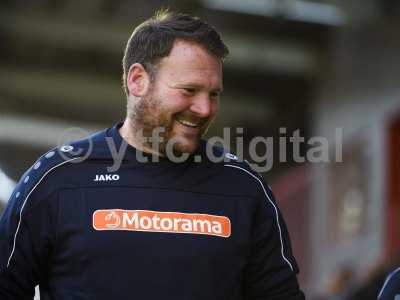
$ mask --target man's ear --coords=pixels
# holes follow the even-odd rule
[[[149,75],[144,68],[142,64],[138,63],[135,63],[130,66],[127,76],[127,87],[129,91],[130,94],[137,97],[141,97],[145,95],[148,91],[150,83],[150,79]]]

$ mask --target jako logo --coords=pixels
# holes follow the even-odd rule
[[[231,233],[231,226],[230,219],[224,216],[210,215],[206,214],[171,212],[166,212],[143,210],[104,209],[106,210],[96,210],[93,214],[93,228],[100,231],[105,230],[114,230],[133,231],[152,232],[181,233],[209,235],[223,237],[229,237]]]
[[[108,174],[104,175],[96,175],[94,181],[116,181],[120,179],[118,178],[120,178],[118,174],[112,174],[114,175]]]

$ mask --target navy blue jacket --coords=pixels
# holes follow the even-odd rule
[[[213,153],[219,153],[226,160],[218,163],[212,162],[205,155],[207,144],[202,142],[197,152],[184,162],[174,163],[162,157],[160,161],[143,163],[138,157],[150,158],[128,145],[120,167],[115,169],[115,154],[126,146],[118,131],[120,124],[83,140],[52,150],[41,157],[22,177],[11,197],[0,221],[0,299],[32,299],[35,285],[40,285],[41,300],[94,299],[194,299],[221,300],[252,299],[256,300],[305,299],[297,283],[298,268],[292,253],[287,229],[271,192],[260,176],[233,155],[226,155],[217,148],[212,148]]]
[[[378,300],[400,300],[400,268],[398,268],[391,273],[390,273],[386,279],[382,288],[378,296]]]

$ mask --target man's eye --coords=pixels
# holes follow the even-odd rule
[[[210,92],[210,97],[213,98],[217,98],[221,95],[220,94],[219,92],[212,92],[211,94]]]
[[[185,93],[186,94],[194,94],[195,93],[195,89],[193,88],[183,88],[183,90]]]

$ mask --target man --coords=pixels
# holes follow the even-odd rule
[[[388,275],[378,295],[378,300],[400,300],[400,268],[397,268]]]
[[[299,288],[296,277],[298,269],[291,251],[287,229],[270,190],[261,177],[234,156],[208,144],[201,139],[217,113],[219,97],[222,90],[222,63],[228,52],[218,33],[205,22],[187,15],[162,12],[136,28],[128,42],[123,60],[124,74],[124,86],[127,96],[127,116],[124,122],[88,138],[53,150],[44,155],[23,176],[12,196],[0,222],[0,299],[32,299],[34,286],[40,285],[41,299],[219,299],[305,299]]]

